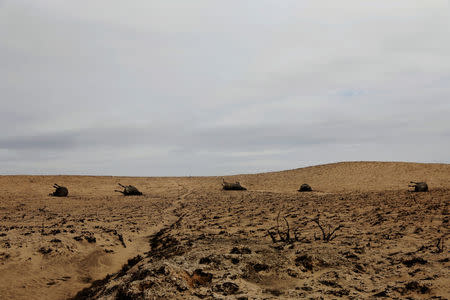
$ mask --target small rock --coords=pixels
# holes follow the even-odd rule
[[[53,250],[50,248],[44,247],[42,247],[37,251],[45,255],[51,253]]]
[[[211,263],[211,259],[208,257],[204,257],[199,260],[199,264],[209,264]]]
[[[428,261],[423,259],[424,258],[416,258],[418,257],[407,260],[403,260],[402,262],[405,266],[410,267],[414,266],[415,264],[419,264],[423,265],[428,263]]]
[[[239,290],[239,286],[236,284],[232,282],[224,282],[226,283],[216,285],[213,290],[217,292],[221,293],[226,296],[229,295],[236,294]]]
[[[230,282],[226,282],[222,284],[223,294],[225,295],[229,295],[237,293],[239,290],[239,286],[237,284]]]
[[[262,264],[258,263],[253,265],[253,269],[257,272],[265,271],[269,269],[269,266],[265,264]]]
[[[85,236],[84,238],[90,243],[96,243],[96,238],[93,236]]]

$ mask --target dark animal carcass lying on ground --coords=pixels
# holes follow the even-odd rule
[[[142,193],[135,187],[131,185],[125,186],[119,183],[117,184],[125,189],[123,191],[117,190],[115,190],[115,192],[119,192],[126,196],[135,195],[142,195]]]
[[[61,197],[67,197],[68,195],[68,190],[67,188],[63,186],[59,186],[59,185],[55,183],[53,186],[55,189],[55,191],[54,192],[49,194],[50,196]]]
[[[428,190],[428,186],[426,182],[415,182],[411,181],[409,187],[414,187],[414,191],[417,192],[427,192]]]
[[[298,191],[301,192],[303,192],[312,191],[312,190],[311,186],[305,183],[301,185]]]
[[[233,183],[227,182],[223,179],[222,186],[224,191],[225,190],[248,190],[245,187],[241,186],[242,185],[238,182]]]

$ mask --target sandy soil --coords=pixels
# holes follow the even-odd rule
[[[164,298],[193,299],[204,298],[243,299],[298,298],[325,299],[342,298],[360,299],[375,298],[450,299],[450,268],[448,242],[450,231],[450,164],[435,164],[354,162],[325,165],[280,172],[224,177],[229,181],[239,180],[248,191],[221,191],[221,177],[148,178],[68,176],[0,176],[0,299],[65,299],[73,297],[80,299],[157,299]],[[136,185],[145,195],[126,197],[114,192],[118,182]],[[407,187],[409,180],[426,181],[431,189],[429,193],[411,193]],[[48,196],[54,183],[69,187],[69,198],[57,198]],[[312,186],[314,192],[302,193],[295,191],[305,182]],[[337,228],[336,232],[326,241],[326,234]],[[317,217],[325,232],[325,238],[317,222]]]

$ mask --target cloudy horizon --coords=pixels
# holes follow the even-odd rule
[[[0,127],[0,174],[65,174],[133,176],[180,176],[240,174],[282,170],[342,161],[397,161],[450,163],[450,0],[434,1],[411,0],[387,1],[267,1],[112,1],[0,0]]]

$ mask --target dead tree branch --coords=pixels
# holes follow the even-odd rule
[[[299,238],[298,228],[292,230],[294,237],[291,237],[291,228],[287,219],[286,216],[283,216],[286,226],[286,228],[283,232],[280,228],[280,224],[279,220],[280,218],[281,210],[280,210],[277,215],[276,222],[276,227],[273,227],[267,231],[268,234],[271,238],[273,243],[282,242],[292,244],[292,243],[301,241],[305,238]]]
[[[311,221],[315,222],[317,224],[322,233],[322,239],[324,242],[328,242],[333,240],[337,235],[334,234],[343,227],[343,225],[339,225],[333,230],[331,230],[331,226],[329,226],[328,231],[327,233],[326,231],[320,223],[320,215],[316,215],[318,216]]]
[[[438,239],[436,246],[437,250],[436,253],[443,253],[444,249],[444,238],[442,237]]]

